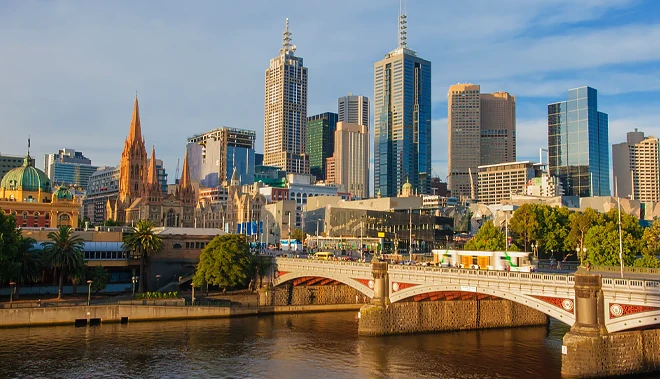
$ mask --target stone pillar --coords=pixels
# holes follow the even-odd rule
[[[388,266],[387,262],[379,262],[377,261],[372,263],[372,274],[374,282],[374,295],[370,303],[362,307],[359,313],[358,334],[373,336],[387,334],[389,327],[389,322],[390,314],[386,311],[390,304],[389,295],[389,287]]]
[[[604,302],[602,290],[602,279],[600,275],[595,275],[580,273],[575,274],[574,288],[575,292],[575,311],[576,321],[571,330],[572,333],[583,335],[603,335],[607,334],[604,319]]]
[[[376,305],[389,305],[389,285],[388,266],[387,262],[377,262],[372,263],[372,275],[374,279],[374,296],[371,301],[371,304]]]

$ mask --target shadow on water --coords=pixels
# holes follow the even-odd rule
[[[62,327],[1,330],[3,343],[0,347],[0,377],[31,377],[68,378],[98,377],[119,378],[152,377],[174,378],[183,377],[217,378],[517,378],[560,378],[561,341],[568,327],[552,319],[547,327],[536,327],[382,337],[357,337],[356,312],[330,313],[169,322],[113,324],[82,328]]]

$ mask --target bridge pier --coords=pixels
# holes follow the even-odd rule
[[[616,333],[608,334],[605,324],[606,309],[602,289],[602,276],[578,272],[575,276],[575,311],[576,321],[569,332],[564,336],[562,350],[562,377],[569,378],[591,378],[613,376],[630,375],[660,371],[660,329]]]

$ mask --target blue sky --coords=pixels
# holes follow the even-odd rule
[[[337,110],[337,98],[350,92],[373,97],[373,63],[396,47],[399,0],[194,1],[59,1],[3,0],[0,5],[0,153],[23,155],[28,134],[32,136],[32,152],[41,168],[44,154],[66,147],[81,150],[97,165],[118,165],[130,122],[135,91],[139,93],[143,132],[148,145],[155,144],[157,157],[164,160],[172,181],[178,157],[183,158],[186,138],[222,125],[257,130],[257,151],[263,151],[264,71],[280,47],[285,18],[289,18],[294,41],[309,70],[308,115]],[[546,104],[566,99],[566,89],[589,84],[599,90],[599,108],[610,115],[610,144],[625,141],[625,133],[637,127],[648,135],[660,135],[660,2],[649,0],[499,0],[468,0],[460,1],[408,0],[408,46],[433,63],[433,167],[443,179],[447,173],[447,88],[458,81],[480,84],[483,92],[506,91],[517,97],[518,160],[538,160],[538,149],[547,145]]]

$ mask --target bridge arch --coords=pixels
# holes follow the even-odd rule
[[[370,298],[374,297],[374,291],[362,282],[344,275],[330,272],[326,272],[321,275],[314,273],[295,272],[291,272],[279,276],[273,280],[273,286],[276,287],[287,282],[300,278],[307,277],[315,277],[331,279],[353,288]]]
[[[504,290],[485,287],[471,287],[466,291],[466,286],[443,284],[433,284],[429,285],[419,284],[394,292],[390,289],[390,299],[391,303],[399,302],[405,299],[418,295],[436,292],[446,292],[451,291],[470,292],[497,297],[505,300],[509,300],[526,306],[541,312],[566,324],[572,326],[575,322],[575,314],[564,309],[546,302],[535,297]],[[539,294],[539,296],[550,296],[547,294]],[[573,302],[573,310],[574,308],[574,298],[570,298]]]

